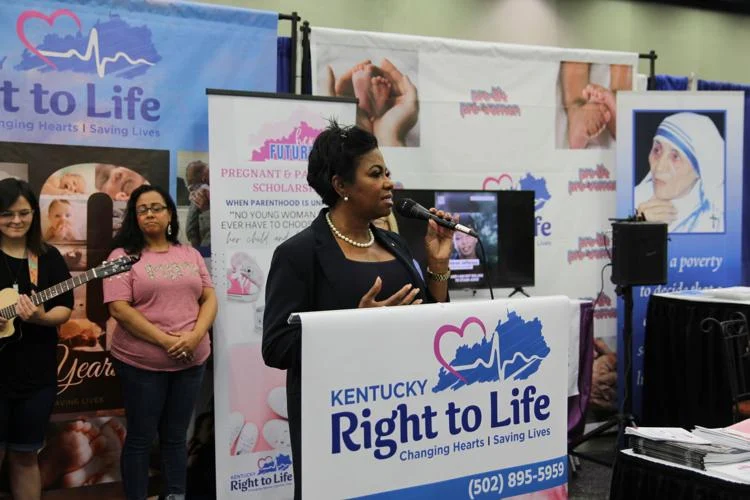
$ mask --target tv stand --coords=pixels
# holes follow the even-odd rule
[[[511,297],[517,293],[521,293],[523,295],[527,297],[530,297],[528,293],[527,294],[523,288],[524,287],[515,287],[508,297]]]

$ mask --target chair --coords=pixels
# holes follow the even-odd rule
[[[707,318],[702,321],[701,326],[704,332],[709,332],[713,329],[719,329],[723,338],[723,349],[724,361],[731,394],[733,409],[733,422],[737,422],[750,417],[750,390],[748,372],[750,365],[750,332],[746,316],[740,312],[734,312],[730,320],[720,321],[714,318]]]

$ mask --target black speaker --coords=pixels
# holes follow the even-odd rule
[[[613,237],[612,272],[611,281],[615,284],[620,286],[665,284],[667,280],[667,237],[668,231],[666,223],[660,223],[641,221],[613,222]]]

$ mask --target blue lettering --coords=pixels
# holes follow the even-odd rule
[[[160,115],[155,113],[160,110],[160,101],[154,98],[145,98],[141,106],[141,115],[144,120],[152,122],[159,121]]]
[[[530,405],[534,400],[534,394],[536,394],[536,390],[535,386],[531,385],[525,387],[523,396],[520,400],[516,399],[511,400],[511,406],[513,407],[514,423],[518,424],[521,420],[525,423],[529,423],[531,419]],[[512,390],[513,397],[517,397],[519,393],[518,387]],[[522,415],[519,415],[519,411],[522,411]]]
[[[437,412],[433,410],[430,406],[425,406],[422,415],[422,417],[425,423],[425,437],[428,439],[433,439],[438,436],[438,432],[432,428],[433,419],[437,416]]]
[[[418,395],[414,389],[414,383],[413,381],[407,383],[407,395],[410,396],[416,396]]]
[[[107,118],[111,116],[111,111],[107,111],[97,112],[96,107],[96,88],[94,84],[90,83],[87,86],[87,113],[89,117],[102,118]]]
[[[354,404],[355,402],[354,394],[355,390],[352,388],[348,388],[344,390],[345,398],[345,402],[347,405]]]
[[[536,419],[542,421],[547,419],[550,415],[550,411],[543,411],[549,407],[550,401],[550,397],[546,395],[542,395],[536,400],[534,408],[534,412]]]
[[[336,406],[337,404],[343,406],[344,404],[340,398],[341,398],[341,396],[342,390],[334,390],[336,391],[331,391],[331,406]]]
[[[157,99],[151,98],[143,99],[144,91],[141,87],[134,86],[129,88],[124,97],[120,95],[124,89],[119,85],[113,85],[113,91],[114,95],[110,98],[113,106],[111,110],[97,110],[96,91],[96,85],[89,83],[87,86],[87,112],[89,117],[107,118],[135,120],[139,117],[150,122],[156,121],[161,117],[156,113],[160,108],[160,103]]]
[[[405,389],[405,383],[401,382],[399,382],[394,385],[393,394],[398,398],[404,398],[406,394]],[[399,389],[401,389],[400,393]]]
[[[449,432],[453,435],[459,434],[462,429],[456,426],[456,415],[460,412],[460,408],[456,406],[455,402],[449,402],[448,407],[445,413],[448,416]]]
[[[371,423],[367,420],[371,415],[371,410],[368,408],[364,408],[362,412],[363,419],[360,426],[363,431],[363,444],[365,449],[370,449],[372,446],[372,441],[371,434],[372,432],[371,427]]]
[[[532,418],[532,414],[535,419],[541,421],[546,420],[550,415],[550,411],[544,411],[549,408],[550,402],[550,397],[546,395],[534,396],[537,392],[535,386],[530,385],[523,388],[523,396],[518,388],[514,388],[511,392],[513,397],[510,401],[511,411],[512,417],[510,417],[500,420],[502,413],[499,408],[497,390],[490,393],[491,415],[491,426],[493,428],[506,426],[511,424],[516,425],[523,423],[529,423]]]
[[[380,460],[387,459],[393,456],[397,451],[398,443],[405,443],[411,441],[419,441],[425,438],[433,439],[439,434],[434,430],[433,419],[438,414],[429,406],[425,406],[421,414],[417,413],[410,413],[406,404],[401,404],[388,415],[373,422],[371,419],[372,413],[368,407],[361,411],[361,421],[353,412],[340,412],[332,415],[332,453],[337,454],[345,450],[354,451],[374,448],[373,456]],[[392,436],[398,430],[398,440]]]
[[[347,449],[351,451],[356,451],[360,449],[360,445],[355,443],[350,436],[357,428],[357,417],[354,413],[346,411],[332,414],[332,453],[336,454],[341,452],[341,441],[342,439]],[[341,425],[341,421],[344,419],[348,420],[348,426],[346,430],[342,430]]]
[[[34,103],[34,109],[37,114],[46,114],[50,111],[44,105],[43,96],[48,95],[49,91],[44,90],[41,84],[35,83],[29,93],[32,94]]]
[[[473,432],[478,429],[481,424],[482,420],[482,416],[481,411],[479,407],[475,405],[469,405],[462,411],[461,420],[463,430],[470,432]],[[471,417],[474,420],[472,425],[470,421]],[[473,417],[469,415],[473,413]]]
[[[356,389],[356,401],[359,402],[368,402],[368,394],[367,387],[360,387]]]
[[[400,434],[401,442],[408,442],[410,433],[412,435],[414,441],[419,441],[422,439],[422,435],[420,431],[421,423],[421,416],[417,414],[411,414],[407,413],[407,408],[406,404],[399,404],[397,408],[400,418]],[[412,426],[411,433],[409,431],[409,426],[410,422]]]
[[[506,426],[510,424],[510,418],[506,418],[502,420],[499,420],[501,416],[498,405],[498,391],[492,391],[490,395],[491,405],[491,427],[493,428]]]
[[[543,221],[542,216],[535,216],[535,236],[540,236],[540,232],[542,236],[551,236],[551,223]]]
[[[16,112],[20,110],[19,106],[14,105],[13,101],[14,93],[19,93],[19,88],[13,87],[12,82],[8,80],[5,80],[2,87],[0,87],[0,93],[3,97],[3,110],[7,112]]]
[[[53,113],[64,116],[71,114],[75,109],[76,105],[74,96],[70,92],[62,91],[58,91],[51,94],[50,107]],[[67,104],[63,110],[60,102],[62,97],[64,97]]]
[[[396,414],[395,410],[392,414],[391,418],[383,418],[377,421],[375,428],[377,437],[375,443],[377,447],[376,451],[374,453],[375,458],[381,460],[389,458],[394,455],[397,449],[397,444],[395,440],[388,438],[395,430],[396,426],[395,417],[396,419]]]

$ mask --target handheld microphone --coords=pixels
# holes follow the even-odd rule
[[[434,220],[437,224],[452,230],[455,230],[474,237],[478,238],[477,233],[472,229],[461,224],[443,219],[434,214],[413,200],[408,198],[404,198],[397,201],[393,208],[400,214],[405,217],[426,220]]]

